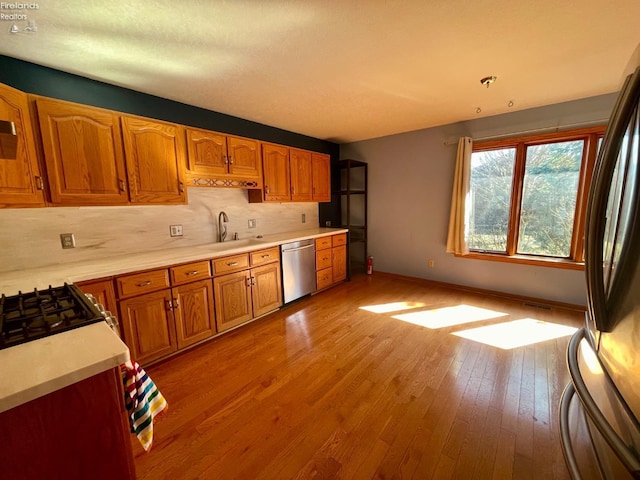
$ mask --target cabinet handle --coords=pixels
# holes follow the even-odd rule
[[[124,180],[123,179],[119,179],[119,187],[121,192],[126,192],[126,185]]]
[[[136,286],[141,287],[148,286],[152,284],[152,281],[148,280],[148,281],[141,282],[136,284]]]
[[[166,303],[166,310],[169,311],[173,310],[173,305],[171,300],[167,300]]]
[[[174,300],[173,298],[172,307],[173,309],[177,309],[180,308],[179,302],[177,298],[175,298]]]
[[[323,257],[323,260],[326,260],[324,261],[329,260],[329,257],[325,257],[327,256]]]
[[[227,265],[228,266],[237,266],[238,264],[238,262],[234,262],[236,261],[232,262],[228,262]]]
[[[263,254],[261,258],[265,259],[270,258],[270,255],[269,254],[265,254],[264,256]]]
[[[180,193],[184,193],[185,189],[184,184],[182,181],[179,181],[179,191]]]
[[[36,189],[39,190],[44,190],[44,184],[43,180],[41,176],[35,176],[36,185]]]
[[[229,163],[229,157],[226,155],[224,155],[224,163],[227,164]]]
[[[229,156],[229,164],[233,165],[233,157],[231,156]]]
[[[291,194],[294,195],[295,195],[295,188],[293,187],[291,187]]]
[[[269,194],[269,186],[267,185],[265,185],[265,193],[268,194]]]
[[[191,271],[185,273],[186,276],[191,276],[196,275],[200,272],[198,270],[195,270]]]

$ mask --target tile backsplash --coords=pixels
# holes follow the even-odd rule
[[[218,213],[223,210],[228,214],[227,232],[230,240],[237,231],[239,239],[262,235],[318,227],[318,203],[274,203],[252,204],[248,203],[247,191],[242,189],[188,188],[189,205],[101,207],[64,207],[13,209],[0,209],[0,271],[10,271],[49,265],[81,261],[93,258],[106,258],[127,253],[147,251],[180,246],[200,245],[216,241]],[[77,248],[63,250],[60,241],[60,233],[74,233]],[[170,237],[169,225],[183,225],[183,237]],[[256,219],[256,228],[248,228],[248,219]],[[302,213],[306,218],[306,223],[301,223]]]

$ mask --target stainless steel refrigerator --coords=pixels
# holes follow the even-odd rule
[[[630,62],[625,80],[613,110],[599,154],[590,190],[585,235],[585,255],[588,304],[585,327],[576,332],[569,342],[567,360],[571,380],[563,394],[560,407],[561,440],[567,466],[574,479],[617,479],[640,478],[640,191],[640,61],[640,45]]]

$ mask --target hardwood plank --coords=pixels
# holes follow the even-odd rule
[[[430,285],[390,276],[363,276],[293,304],[227,334],[146,369],[171,405],[156,425],[153,450],[145,454],[132,436],[137,474],[140,480],[207,478],[293,479],[298,478],[354,479],[371,478],[536,478],[569,479],[560,448],[557,418],[560,393],[568,379],[564,359],[568,337],[505,350],[451,334],[463,330],[527,317],[579,327],[582,322],[582,313],[561,309],[544,310],[527,307],[516,301]],[[405,312],[432,313],[438,308],[466,305],[502,312],[505,316],[433,329],[393,318]],[[359,307],[390,304],[396,302],[413,302],[411,309],[377,314]]]

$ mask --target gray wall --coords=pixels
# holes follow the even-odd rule
[[[457,140],[460,136],[485,137],[574,124],[604,124],[610,113],[617,95],[612,94],[426,129],[341,145],[340,158],[366,161],[369,165],[368,227],[369,254],[374,256],[376,270],[555,301],[582,305],[586,304],[584,272],[563,269],[459,258],[445,252],[451,193],[454,172]],[[434,268],[428,268],[429,258],[435,261]],[[449,146],[444,142],[456,142]]]

